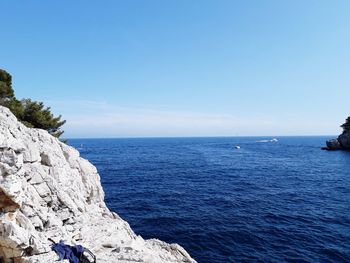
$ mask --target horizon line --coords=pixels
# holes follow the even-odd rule
[[[332,137],[336,137],[339,135],[322,134],[320,135],[252,135],[239,135],[235,136],[233,135],[223,136],[217,135],[219,136],[139,136],[111,137],[65,137],[61,138],[64,140],[81,139],[158,139],[175,138],[173,139],[180,138],[248,138],[246,137],[255,138],[259,138],[266,137],[270,138],[279,137]]]

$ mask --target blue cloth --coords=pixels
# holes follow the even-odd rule
[[[67,245],[61,240],[60,242],[55,244],[51,247],[53,251],[55,251],[58,256],[59,256],[59,260],[68,259],[70,263],[79,263],[79,259],[83,252],[84,252],[84,248],[81,246],[80,245],[74,246]]]

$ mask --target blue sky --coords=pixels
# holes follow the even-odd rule
[[[139,0],[109,1],[25,1],[3,0],[2,5],[2,15],[0,66],[13,74],[15,91],[18,98],[28,97],[44,102],[51,107],[56,114],[62,114],[67,121],[65,137],[201,136],[288,135],[315,135],[340,133],[339,126],[350,113],[349,107],[350,89],[350,1],[303,1],[299,0],[281,1],[182,0],[172,1]]]

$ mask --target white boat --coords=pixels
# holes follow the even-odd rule
[[[241,148],[238,144],[237,146],[236,144],[235,149],[240,149]]]

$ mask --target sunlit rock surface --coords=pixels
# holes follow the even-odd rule
[[[0,106],[0,262],[38,262],[47,263],[56,262],[59,257],[51,250],[49,238],[56,241],[63,240],[69,244],[80,244],[90,249],[97,257],[97,262],[157,262],[161,263],[172,262],[195,262],[182,247],[176,244],[168,244],[155,239],[145,240],[141,237],[136,235],[125,221],[107,208],[104,202],[104,194],[96,168],[86,160],[80,157],[78,151],[53,137],[43,130],[27,128],[16,120],[15,116],[6,108]]]

